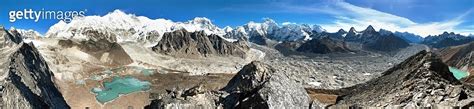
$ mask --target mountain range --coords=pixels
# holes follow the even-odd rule
[[[220,28],[212,23],[210,19],[199,17],[183,22],[177,22],[165,19],[152,19],[116,10],[106,15],[79,17],[68,23],[61,21],[50,27],[49,31],[43,36],[33,30],[11,29],[0,28],[0,78],[0,108],[51,108],[55,109],[74,108],[207,108],[362,108],[370,107],[401,108],[449,108],[458,107],[465,108],[474,106],[474,89],[472,71],[473,37],[445,32],[439,35],[423,37],[407,32],[394,32],[383,29],[376,30],[371,24],[363,30],[357,30],[352,26],[348,31],[341,29],[336,32],[329,32],[318,25],[288,23],[278,24],[274,20],[266,18],[261,23],[250,22],[241,26]],[[463,78],[457,78],[460,73]]]

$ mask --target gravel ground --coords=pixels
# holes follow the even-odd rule
[[[262,51],[266,54],[264,62],[280,70],[288,73],[292,79],[302,84],[306,87],[317,88],[334,89],[351,86],[356,84],[365,82],[373,78],[380,76],[381,73],[421,50],[425,49],[425,47],[421,45],[413,45],[411,46],[392,53],[379,53],[367,51],[361,51],[357,53],[333,54],[327,54],[321,55],[313,54],[305,56],[284,56],[276,50],[269,47],[252,44],[251,47]]]

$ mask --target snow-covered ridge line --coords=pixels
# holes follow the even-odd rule
[[[166,19],[150,19],[144,16],[138,16],[131,14],[127,14],[119,10],[116,10],[103,16],[88,16],[77,18],[68,23],[60,21],[49,28],[48,32],[46,33],[45,37],[71,39],[69,38],[80,39],[90,39],[97,38],[90,35],[99,34],[103,35],[108,38],[113,37],[114,41],[121,42],[129,41],[138,42],[143,42],[154,43],[158,41],[165,32],[170,32],[181,29],[185,29],[190,32],[199,31],[203,31],[207,34],[216,34],[221,36],[225,34],[223,30],[214,25],[209,19],[202,17],[197,17],[192,20],[185,22],[174,22],[170,20]],[[154,37],[147,37],[152,36]]]
[[[10,27],[9,31],[17,31],[23,38],[24,39],[37,39],[43,36],[43,35],[36,31],[32,29],[22,29],[11,27]]]
[[[115,10],[103,16],[86,16],[77,18],[68,23],[61,21],[51,26],[45,35],[45,37],[54,38],[71,39],[69,38],[80,39],[94,39],[99,37],[90,36],[95,34],[117,42],[143,42],[148,46],[153,45],[160,40],[162,35],[166,32],[170,32],[181,29],[184,29],[190,32],[199,31],[203,31],[207,34],[215,34],[220,36],[229,41],[234,41],[240,37],[248,37],[255,34],[264,35],[273,34],[276,39],[289,40],[295,40],[304,37],[308,38],[309,36],[308,31],[314,31],[321,32],[326,30],[317,25],[305,25],[307,24],[300,25],[292,23],[285,23],[280,26],[271,19],[264,19],[264,23],[257,23],[252,21],[242,26],[238,26],[234,28],[227,26],[222,29],[212,23],[208,18],[202,17],[197,17],[186,22],[175,22],[171,20],[161,18],[157,19],[153,19],[143,16],[137,16],[133,14],[127,14],[120,10]]]

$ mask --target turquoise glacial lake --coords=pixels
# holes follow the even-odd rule
[[[460,80],[460,79],[468,76],[470,74],[468,72],[460,70],[454,67],[449,67],[450,72],[452,72],[456,79]]]
[[[91,91],[96,94],[96,100],[102,103],[103,103],[114,100],[123,94],[127,94],[140,91],[145,91],[150,89],[150,83],[146,81],[141,81],[131,76],[126,76],[124,77],[114,77],[112,81],[108,82],[103,82],[103,84],[104,88],[93,88]]]

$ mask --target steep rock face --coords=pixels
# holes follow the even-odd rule
[[[20,34],[16,30],[10,31],[6,30],[4,27],[0,27],[0,47],[4,47],[11,46],[18,44],[21,42],[22,42],[22,38]]]
[[[59,40],[58,43],[61,46],[66,48],[73,47],[77,47],[82,51],[86,53],[91,55],[99,60],[106,65],[112,66],[116,66],[125,65],[132,63],[133,61],[131,58],[120,45],[116,42],[110,42],[109,40],[105,39],[100,39],[96,41],[92,40],[91,40],[76,42],[75,42],[71,40]]]
[[[381,36],[377,37],[375,41],[366,43],[363,46],[364,48],[373,50],[384,51],[390,51],[397,50],[401,48],[404,48],[409,46],[409,43],[408,43],[404,40],[398,37],[397,38],[394,34],[390,34],[387,36]]]
[[[332,53],[337,52],[341,53],[348,52],[352,51],[348,48],[347,49],[345,42],[336,40],[334,40],[328,37],[325,37],[321,39],[315,39],[308,41],[304,43],[296,49],[296,51],[301,52],[305,52],[321,54]]]
[[[357,33],[357,32],[354,27],[351,27],[350,29],[345,36],[346,37],[349,39],[355,37],[356,37]]]
[[[466,82],[474,84],[473,73],[474,75],[474,42],[472,42],[470,43],[458,46],[447,47],[440,50],[439,51],[440,54],[443,60],[446,64],[450,66],[455,67],[462,70],[467,71],[470,73],[471,73],[469,78],[464,79]]]
[[[250,49],[245,41],[240,40],[233,42],[229,42],[218,36],[213,34],[211,35],[206,35],[203,31],[195,32],[188,32],[185,30],[179,30],[173,32],[165,33],[162,38],[158,43],[158,44],[152,47],[152,50],[156,52],[174,56],[183,57],[187,57],[191,56],[198,57],[202,56],[206,57],[212,55],[231,56],[244,57],[246,56],[246,52]]]
[[[7,109],[20,108],[45,109],[44,108],[58,109],[62,109],[69,108],[64,99],[62,95],[59,91],[55,85],[53,81],[54,75],[50,70],[46,62],[33,45],[24,43],[20,43],[17,47],[15,52],[10,55],[5,66],[2,66],[4,70],[2,78],[3,81],[2,86],[5,88],[2,90],[3,108]]]
[[[285,72],[278,72],[272,67],[260,62],[255,61],[243,67],[229,82],[226,87],[223,88],[223,90],[231,94],[224,98],[223,103],[225,108],[291,108],[309,108],[309,104],[310,102],[309,97],[301,85],[289,79]]]
[[[355,42],[364,43],[374,41],[375,38],[381,36],[379,32],[375,31],[375,29],[370,25],[363,31],[358,32],[353,28],[351,28],[349,32],[344,38],[345,41]]]
[[[405,60],[405,61],[383,73],[384,74],[380,77],[369,81],[365,83],[342,89],[345,94],[341,94],[340,100],[336,103],[339,105],[371,106],[388,106],[392,105],[409,106],[426,106],[437,105],[456,106],[459,101],[473,97],[473,94],[466,94],[466,92],[471,92],[463,89],[459,81],[449,72],[448,68],[434,53],[422,51],[417,54]]]
[[[451,66],[458,67],[456,68],[470,67],[474,66],[474,42],[470,42],[472,43],[461,45],[462,46],[457,46],[444,48],[439,51],[442,57],[443,61],[447,64]]]

